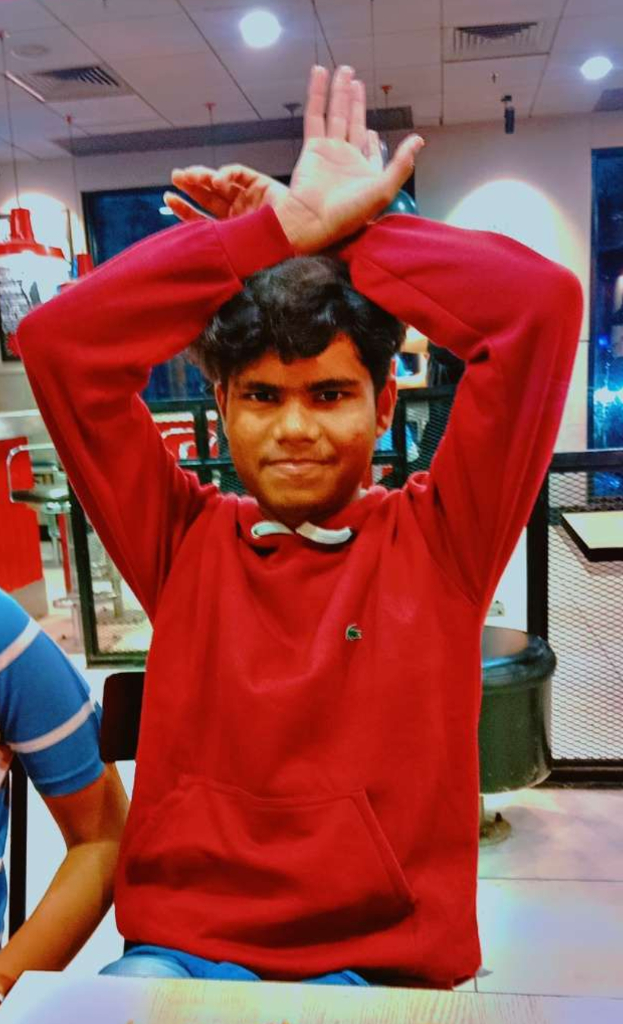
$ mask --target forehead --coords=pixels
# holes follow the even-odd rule
[[[260,381],[278,386],[296,387],[312,384],[316,381],[341,378],[361,381],[363,384],[371,380],[369,372],[360,359],[358,351],[354,343],[347,335],[340,334],[322,352],[315,356],[295,360],[291,363],[285,364],[274,351],[269,351],[257,360],[247,365],[234,378],[236,386],[241,387],[249,380]]]

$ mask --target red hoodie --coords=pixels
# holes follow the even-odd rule
[[[293,254],[271,209],[237,219],[177,226],[141,242],[26,318],[18,334],[23,358],[46,423],[86,512],[155,625],[147,672],[134,797],[120,857],[116,894],[117,922],[124,937],[245,965],[267,979],[295,979],[350,967],[377,981],[424,982],[441,987],[473,974],[481,963],[475,911],[478,828],[477,727],[481,686],[481,629],[496,583],[525,523],[550,459],[572,369],[580,321],[581,291],[572,274],[507,238],[398,215],[384,218],[342,250],[357,289],[467,362],[448,429],[429,472],[417,474],[398,492],[376,487],[316,529],[308,524],[295,533],[264,524],[254,499],[223,495],[177,468],[139,395],[151,366],[183,351],[218,307],[241,287],[242,278]]]

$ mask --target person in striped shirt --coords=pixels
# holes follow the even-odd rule
[[[128,800],[114,765],[104,765],[99,758],[99,708],[93,704],[85,681],[58,647],[8,594],[0,590],[0,933],[7,902],[7,884],[2,860],[7,836],[9,802],[8,771],[12,758],[17,755],[60,829],[67,848],[66,856],[31,916],[0,951],[0,1002],[24,970],[61,970],[83,945],[111,905],[114,874]]]

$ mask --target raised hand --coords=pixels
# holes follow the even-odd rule
[[[366,103],[363,83],[354,79],[353,68],[339,67],[329,87],[329,74],[323,67],[314,67],[311,72],[304,118],[304,143],[288,188],[270,177],[239,164],[225,165],[216,171],[205,167],[191,167],[173,172],[172,182],[203,208],[202,212],[175,193],[165,193],[164,202],[181,219],[189,222],[209,215],[222,219],[253,211],[265,205],[272,206],[294,248],[302,254],[324,249],[362,227],[390,203],[412,170],[415,157],[424,143],[418,135],[411,135],[402,141],[389,164],[384,169],[377,133],[366,128]]]
[[[325,248],[362,227],[391,201],[412,170],[415,157],[423,145],[423,139],[413,134],[402,141],[389,164],[383,169],[377,133],[366,130],[366,105],[364,84],[355,80],[352,68],[342,66],[335,72],[329,91],[329,75],[325,68],[313,67],[311,73],[304,119],[304,142],[302,151],[293,173],[289,191],[275,205],[275,211],[294,248],[300,253],[311,253]],[[327,92],[329,99],[326,115]]]
[[[178,218],[187,222],[211,216],[222,219],[253,211],[264,205],[274,206],[283,199],[288,190],[286,186],[265,175],[239,164],[224,165],[216,171],[202,166],[195,166],[173,171],[171,182],[203,208],[199,210],[176,193],[168,192],[164,193],[164,202]]]

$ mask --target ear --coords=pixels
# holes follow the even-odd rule
[[[227,388],[219,381],[214,384],[214,392],[221,420],[222,427],[226,437],[227,435],[226,419],[227,407]]]
[[[397,399],[397,389],[396,380],[392,373],[388,378],[376,401],[376,437],[381,437],[389,428],[392,422]]]

